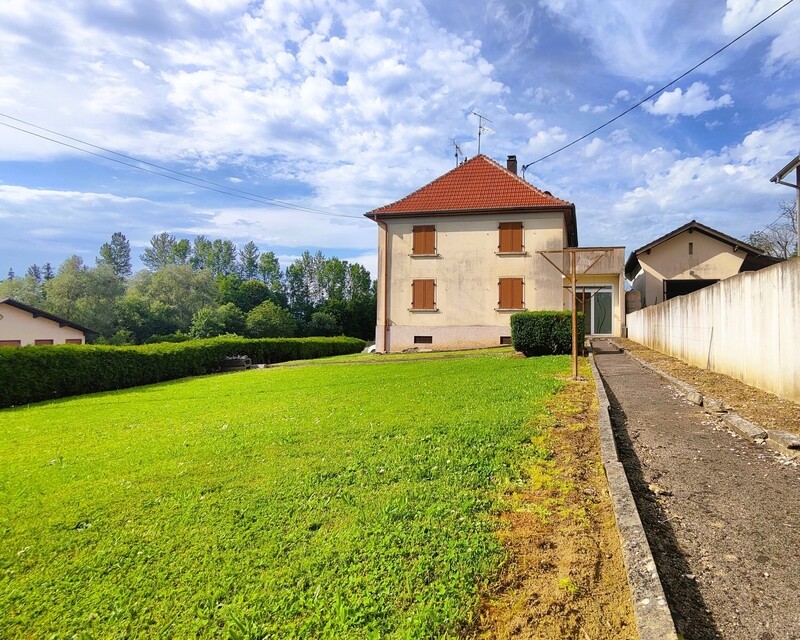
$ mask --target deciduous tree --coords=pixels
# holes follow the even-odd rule
[[[785,202],[779,202],[779,217],[762,230],[752,233],[744,239],[747,243],[761,250],[771,256],[785,259],[798,254],[797,225],[797,213],[795,203]]]
[[[143,264],[149,269],[154,272],[164,268],[175,263],[175,255],[176,237],[166,232],[160,234],[154,235],[150,241],[150,247],[146,248],[141,257]]]
[[[270,337],[293,337],[297,330],[297,324],[289,311],[278,306],[270,301],[265,301],[248,313],[246,322],[248,335],[255,338]]]

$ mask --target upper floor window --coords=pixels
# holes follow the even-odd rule
[[[501,222],[499,225],[499,238],[498,253],[524,253],[523,234],[523,229],[522,222]]]
[[[436,240],[435,225],[419,225],[413,227],[413,236],[412,255],[436,255]]]
[[[507,309],[511,310],[524,309],[524,283],[523,278],[515,277],[513,278],[500,278],[498,283],[499,287],[499,294],[498,309]]]

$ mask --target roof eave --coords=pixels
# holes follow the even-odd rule
[[[4,303],[31,314],[34,318],[41,317],[59,324],[60,327],[69,327],[87,333],[98,335],[100,332],[83,326],[45,311],[10,298],[0,299],[0,304]]]
[[[363,215],[371,220],[383,219],[398,219],[414,217],[427,217],[465,215],[482,215],[529,212],[537,213],[556,212],[575,211],[574,204],[566,203],[562,205],[541,205],[506,207],[494,207],[479,209],[424,210],[391,212],[382,213],[378,211],[370,211]]]
[[[769,181],[776,183],[782,182],[785,177],[794,169],[800,166],[800,154],[793,159],[774,176]]]
[[[637,257],[643,253],[650,251],[658,246],[687,231],[696,231],[733,247],[742,249],[749,253],[756,255],[763,255],[764,252],[753,246],[745,242],[732,237],[700,223],[694,219],[678,228],[637,249],[633,252]]]

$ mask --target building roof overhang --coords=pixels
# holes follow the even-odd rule
[[[6,304],[13,307],[31,314],[34,318],[41,317],[56,323],[61,327],[69,327],[85,333],[98,334],[99,332],[88,328],[45,311],[10,298],[0,299],[0,304]]]
[[[794,170],[800,167],[800,154],[793,159],[774,176],[769,180],[772,182],[789,186],[796,188],[800,188],[800,185],[784,182],[784,179]]]

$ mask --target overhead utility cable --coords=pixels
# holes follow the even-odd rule
[[[267,204],[313,214],[362,220],[361,216],[335,213],[294,204],[271,198],[218,183],[184,173],[103,147],[85,141],[20,119],[0,112],[1,117],[35,128],[98,150],[124,158],[133,162],[128,162],[96,152],[47,136],[0,121],[0,125],[91,155],[158,176],[225,195],[239,198],[262,204]],[[145,165],[159,170],[149,169],[141,165]],[[165,171],[172,176],[160,172]]]
[[[697,69],[728,48],[792,3],[795,0],[788,0],[787,2],[709,56],[667,84],[652,93],[613,118],[580,137],[548,154],[537,159],[523,166],[523,171],[529,167],[553,156],[587,138],[597,132],[618,120],[643,104],[661,93]]]

